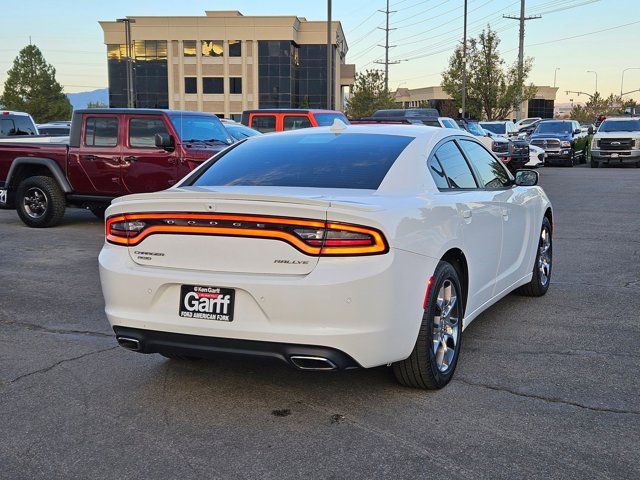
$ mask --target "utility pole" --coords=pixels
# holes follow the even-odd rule
[[[525,0],[521,0],[520,14],[518,17],[506,15],[503,15],[503,18],[517,20],[519,21],[519,43],[518,66],[518,79],[519,83],[522,83],[524,75],[524,45],[525,21],[542,18],[540,15],[525,17]],[[517,96],[516,119],[520,120],[522,116],[522,90],[520,88]]]
[[[327,110],[333,110],[334,106],[332,103],[332,80],[333,76],[332,55],[332,43],[332,0],[327,0],[327,70]]]
[[[462,64],[463,68],[462,77],[462,89],[461,112],[461,116],[464,120],[466,112],[466,105],[467,83],[467,70],[466,66],[467,42],[467,0],[464,0],[464,18],[463,41],[463,57]]]
[[[380,64],[385,64],[385,88],[388,92],[389,80],[389,65],[399,63],[399,61],[389,61],[389,49],[394,47],[396,45],[389,45],[389,33],[391,30],[395,30],[395,28],[389,28],[389,22],[390,14],[396,11],[389,11],[390,5],[390,0],[386,0],[386,10],[378,10],[382,13],[386,13],[386,27],[381,29],[385,30],[385,45],[378,45],[385,48],[385,57],[384,61],[377,60],[373,63]]]

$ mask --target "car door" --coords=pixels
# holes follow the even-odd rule
[[[132,193],[152,192],[166,189],[175,184],[179,177],[178,170],[177,154],[175,150],[169,151],[155,146],[155,133],[170,133],[162,116],[144,115],[126,115],[126,142],[122,157],[122,182],[125,192]]]
[[[502,232],[501,210],[494,198],[496,192],[478,188],[476,176],[455,140],[451,139],[438,146],[434,154],[446,177],[449,188],[440,191],[450,197],[450,201],[455,203],[458,212],[464,252],[467,258],[469,274],[469,297],[467,301],[467,314],[471,313],[491,299],[494,294],[496,275],[500,259]]]
[[[492,202],[499,208],[502,225],[502,234],[500,258],[496,276],[496,296],[510,288],[531,270],[528,260],[530,251],[533,225],[537,195],[531,188],[514,186],[511,176],[501,162],[497,159],[481,145],[474,141],[463,139],[459,144],[474,169],[481,187],[489,194],[493,196]]]
[[[122,126],[118,115],[89,114],[84,120],[82,136],[82,145],[78,148],[70,149],[68,172],[71,183],[78,189],[77,193],[84,194],[93,194],[109,196],[116,196],[123,192],[121,184],[120,172],[121,168],[121,147],[120,136]]]

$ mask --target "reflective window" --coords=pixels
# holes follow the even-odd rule
[[[8,118],[0,118],[0,136],[7,136],[16,135],[16,130],[15,125],[12,119]]]
[[[229,78],[229,89],[231,94],[241,94],[242,92],[242,78],[240,77],[233,77]]]
[[[113,147],[117,146],[118,140],[118,119],[115,117],[89,117],[86,119],[85,130],[85,146],[106,147]]]
[[[197,141],[227,143],[231,143],[230,136],[220,120],[216,116],[204,114],[200,115],[187,115],[177,113],[168,115],[180,139],[185,142],[193,142]]]
[[[333,125],[334,119],[338,119],[344,123],[349,125],[349,122],[345,116],[341,113],[315,113],[314,117],[319,127],[320,126],[329,126]]]
[[[169,133],[168,132],[164,123],[161,119],[145,118],[132,118],[129,122],[129,145],[132,147],[151,148],[155,148],[155,134],[158,133]]]
[[[438,189],[447,189],[449,186],[447,181],[446,176],[439,162],[435,156],[432,156],[427,163],[429,171]]]
[[[449,182],[450,188],[455,189],[476,189],[477,185],[470,168],[461,152],[457,146],[453,141],[449,141],[438,148],[435,155],[444,170]]]
[[[197,42],[194,40],[184,40],[183,43],[183,56],[186,57],[196,57],[197,55],[196,46]]]
[[[194,186],[217,186],[228,185],[368,189],[377,189],[391,167],[403,150],[415,138],[404,136],[373,134],[349,134],[314,133],[285,136],[273,135],[260,136],[229,149],[194,182]]]
[[[511,178],[506,169],[499,160],[494,157],[482,146],[475,142],[461,139],[460,144],[465,154],[480,176],[479,180],[482,188],[504,188],[511,186]]]
[[[196,94],[197,92],[197,78],[195,77],[185,77],[185,93],[188,94]]]
[[[229,56],[232,57],[241,57],[242,55],[242,46],[241,41],[237,40],[231,40],[233,41],[229,41]]]
[[[203,93],[208,94],[224,94],[224,81],[223,77],[203,77]]]
[[[276,129],[276,117],[272,115],[254,115],[251,119],[251,127],[263,133],[274,132]]]
[[[203,40],[201,43],[201,52],[203,57],[223,57],[223,40]]]
[[[295,130],[304,128],[308,128],[312,126],[310,121],[308,117],[304,116],[284,116],[283,127],[284,130]]]

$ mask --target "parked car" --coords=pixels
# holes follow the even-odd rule
[[[602,122],[593,138],[591,146],[591,158],[590,167],[595,168],[605,164],[635,164],[635,166],[640,168],[640,117],[610,117]]]
[[[5,110],[0,110],[0,137],[29,136],[34,136],[39,134],[38,130],[32,118],[29,113]]]
[[[597,129],[594,124],[590,123],[580,123],[580,128],[583,133],[594,134]]]
[[[520,128],[517,133],[517,138],[524,140],[528,142],[530,141],[530,138],[533,133],[537,127],[541,120],[537,120],[527,125]]]
[[[296,130],[297,129],[331,125],[336,118],[345,123],[349,123],[347,119],[342,112],[329,110],[311,109],[262,109],[260,110],[248,110],[243,112],[242,117],[242,124],[252,128],[262,133],[268,133],[278,131]]]
[[[524,168],[537,168],[544,165],[546,160],[547,155],[545,151],[541,148],[534,145],[529,144],[529,160],[524,166]]]
[[[37,127],[40,135],[57,136],[67,136],[70,134],[71,126],[71,122],[51,122],[44,124],[39,124]]]
[[[467,131],[475,136],[503,162],[513,174],[524,166],[529,162],[530,158],[529,144],[525,141],[520,139],[508,139],[483,129],[478,121],[465,119],[460,119],[459,124]]]
[[[498,135],[507,138],[517,135],[517,131],[513,122],[509,120],[504,121],[485,121],[479,122],[482,128],[491,132],[496,135]]]
[[[0,208],[15,208],[23,222],[30,227],[50,227],[60,222],[67,206],[87,208],[100,218],[112,199],[125,194],[163,190],[173,185],[198,165],[232,143],[232,139],[216,116],[204,113],[149,109],[89,109],[74,111],[69,144],[23,143],[0,143]]]
[[[236,122],[222,121],[223,125],[229,134],[235,141],[239,141],[252,136],[260,135],[262,134],[258,131]]]
[[[515,124],[514,125],[517,131],[521,131],[521,129],[541,120],[543,119],[540,117],[528,117],[515,122]]]
[[[589,134],[582,132],[578,122],[574,120],[545,120],[540,122],[531,137],[530,144],[544,149],[547,155],[545,165],[549,165],[560,164],[568,166],[573,166],[579,163],[586,163],[589,156],[590,141]]]
[[[117,198],[107,210],[106,241],[98,259],[107,317],[121,346],[140,353],[159,353],[169,358],[202,357],[231,353],[279,359],[301,370],[332,370],[391,365],[400,384],[420,388],[442,388],[454,374],[460,350],[462,331],[483,311],[513,290],[529,296],[544,296],[549,286],[552,267],[552,208],[533,171],[518,171],[515,177],[473,136],[460,130],[401,125],[337,125],[257,137],[226,149],[168,191]]]

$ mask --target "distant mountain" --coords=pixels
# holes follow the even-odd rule
[[[109,101],[108,96],[108,89],[105,88],[91,91],[74,93],[68,93],[67,96],[72,105],[74,109],[79,109],[86,108],[89,102],[99,102],[103,104],[108,105]]]

